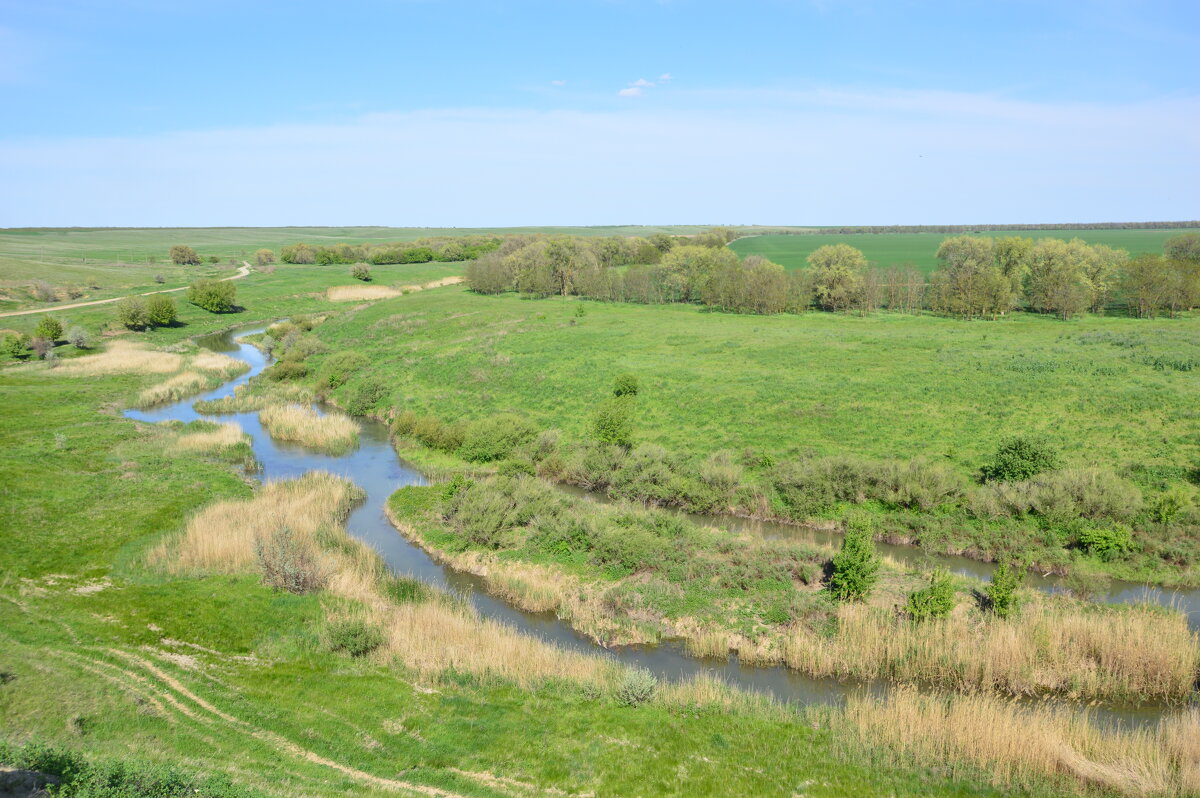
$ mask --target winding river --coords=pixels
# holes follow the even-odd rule
[[[351,479],[366,492],[366,499],[346,519],[348,533],[374,547],[392,570],[466,597],[480,614],[562,648],[611,657],[648,669],[664,680],[676,680],[706,673],[736,686],[800,704],[837,704],[851,691],[864,689],[863,685],[808,677],[786,668],[742,666],[733,655],[728,660],[697,658],[675,643],[606,649],[574,631],[552,613],[533,613],[519,610],[489,595],[480,579],[439,564],[397,532],[383,513],[387,497],[401,486],[429,484],[417,468],[399,458],[391,444],[386,426],[370,419],[355,418],[360,428],[360,445],[349,453],[336,456],[313,452],[297,445],[273,440],[260,425],[257,412],[203,415],[192,409],[195,400],[227,397],[269,365],[266,356],[254,346],[237,342],[235,337],[262,331],[261,326],[198,337],[197,344],[248,363],[250,371],[203,395],[151,409],[126,411],[126,417],[145,422],[210,420],[237,423],[250,435],[263,480],[290,479],[312,470],[323,470]],[[1168,591],[1141,585],[1114,583],[1102,600],[1112,602],[1155,601],[1186,611],[1193,630],[1200,624],[1200,589]],[[702,517],[701,522],[773,537],[784,537],[835,543],[838,536],[797,527],[729,517]],[[1154,707],[1130,707],[1098,711],[1092,715],[1102,721],[1139,724],[1155,721],[1160,711]],[[934,561],[961,574],[987,579],[991,570],[990,565],[960,557],[934,557]],[[880,545],[880,549],[901,562],[928,562],[928,555],[913,547]],[[1048,591],[1063,590],[1061,581],[1053,577],[1031,577],[1026,583]]]

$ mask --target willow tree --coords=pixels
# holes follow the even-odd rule
[[[823,308],[835,311],[848,309],[856,306],[861,300],[864,284],[864,275],[868,265],[865,255],[858,249],[843,243],[821,246],[808,256],[807,261],[811,270],[812,287],[817,304]]]

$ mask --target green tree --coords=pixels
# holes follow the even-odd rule
[[[862,601],[870,592],[878,579],[879,559],[875,553],[872,524],[865,516],[854,516],[848,520],[846,533],[840,551],[832,558],[832,570],[828,582],[828,590],[835,599],[842,601]]]
[[[959,236],[945,239],[936,252],[940,265],[931,282],[931,305],[935,311],[968,318],[989,317],[994,319],[1016,305],[1030,242],[1026,239],[1005,238],[997,249],[997,241],[989,237]]]
[[[700,299],[710,279],[723,267],[733,267],[739,262],[736,253],[723,246],[719,248],[693,245],[675,246],[661,258],[660,266],[667,276],[667,282],[676,300],[686,302],[696,301]]]
[[[62,336],[63,332],[63,327],[61,323],[51,316],[47,315],[41,318],[35,328],[33,336],[43,338],[52,342],[59,340]]]
[[[1003,441],[998,448],[991,462],[982,466],[981,473],[984,481],[1007,482],[1027,480],[1038,474],[1060,468],[1060,459],[1058,453],[1048,442],[1041,438],[1025,436],[1017,436]]]
[[[209,279],[202,279],[193,283],[188,287],[187,298],[189,302],[213,313],[220,313],[231,312],[236,306],[236,286],[230,281],[226,280],[222,281]]]
[[[860,302],[864,285],[864,273],[869,265],[865,256],[860,250],[846,244],[838,244],[821,246],[808,256],[807,261],[810,267],[813,290],[818,305],[828,310],[845,310],[856,306]]]
[[[991,610],[998,618],[1008,618],[1014,615],[1019,607],[1019,597],[1016,592],[1020,586],[1021,580],[1019,572],[1019,565],[1015,566],[1008,561],[1002,561],[993,572],[992,578],[985,590]]]
[[[1038,240],[1031,251],[1027,291],[1030,306],[1039,311],[1054,314],[1063,319],[1067,319],[1084,311],[1093,304],[1093,290],[1088,278],[1088,267],[1095,254],[1089,245],[1077,238],[1068,242],[1052,238]]]
[[[201,263],[201,259],[197,252],[191,247],[186,245],[173,245],[169,251],[169,257],[172,262],[178,265],[197,265]]]
[[[1200,234],[1194,233],[1189,233],[1171,237],[1164,242],[1164,253],[1168,259],[1200,263]]]
[[[592,418],[592,430],[594,439],[601,443],[619,445],[627,448],[633,445],[632,409],[632,396],[612,396],[600,403]]]
[[[29,346],[28,339],[24,334],[17,333],[15,334],[8,334],[4,336],[1,349],[6,354],[14,359],[23,359],[29,355]]]
[[[147,317],[150,325],[156,327],[173,325],[177,318],[177,309],[175,301],[170,297],[163,294],[154,294],[149,297],[146,302]]]
[[[136,330],[143,329],[151,325],[145,301],[138,297],[128,297],[118,302],[116,310],[118,323],[129,329]]]
[[[1145,253],[1133,258],[1125,264],[1121,276],[1120,288],[1130,309],[1136,315],[1143,318],[1154,317],[1158,312],[1171,306],[1171,300],[1175,285],[1172,263],[1161,255]]]
[[[941,568],[931,573],[929,585],[922,589],[908,593],[905,610],[911,619],[919,622],[947,616],[955,607],[956,599],[953,581],[949,573]]]

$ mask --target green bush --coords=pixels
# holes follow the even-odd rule
[[[592,431],[594,440],[603,444],[610,444],[629,448],[633,443],[632,410],[630,397],[623,397],[611,397],[598,406],[592,418]]]
[[[626,373],[618,376],[614,381],[612,393],[615,397],[630,396],[636,396],[639,392],[639,381],[635,374]]]
[[[855,516],[848,520],[846,533],[840,551],[832,558],[832,568],[828,583],[828,591],[838,601],[859,601],[865,598],[873,588],[878,578],[879,560],[875,553],[871,522],[864,516]]]
[[[336,389],[346,383],[349,377],[369,364],[368,359],[363,355],[354,351],[340,351],[327,358],[320,369],[320,383],[332,389]]]
[[[352,657],[363,657],[383,645],[384,637],[380,630],[361,619],[340,619],[330,623],[327,630],[327,645],[330,651],[346,653]]]
[[[23,359],[27,357],[29,353],[29,345],[28,338],[23,334],[17,333],[15,334],[8,334],[4,336],[2,347],[3,352],[12,358],[17,359]]]
[[[151,326],[159,327],[173,325],[177,318],[177,309],[175,301],[170,297],[163,294],[154,294],[149,297],[146,302],[147,317]]]
[[[1003,560],[995,569],[985,591],[991,611],[999,618],[1008,618],[1014,616],[1019,607],[1019,598],[1017,591],[1021,583],[1020,566]]]
[[[63,326],[59,321],[51,316],[47,315],[41,318],[35,328],[34,333],[34,337],[40,337],[52,342],[59,340],[63,334]]]
[[[470,423],[458,452],[459,456],[470,462],[492,462],[506,458],[519,446],[533,441],[538,431],[533,422],[519,416],[508,414],[501,414]]]
[[[1130,528],[1123,525],[1115,525],[1111,527],[1100,528],[1096,527],[1084,527],[1078,534],[1078,544],[1089,553],[1105,562],[1110,562],[1134,550],[1135,546]]]
[[[377,378],[369,378],[358,385],[352,390],[345,406],[348,413],[352,415],[367,415],[374,411],[379,402],[386,397],[388,390],[386,383]]]
[[[1009,482],[1027,480],[1043,472],[1059,468],[1060,459],[1058,454],[1047,441],[1040,438],[1018,436],[1002,442],[990,463],[984,465],[981,470],[982,479],[987,482]]]
[[[187,292],[187,298],[190,303],[214,313],[224,313],[233,311],[236,306],[236,286],[233,282],[226,280],[201,279],[196,281],[189,286]]]
[[[369,268],[364,264],[356,264],[351,267],[350,272],[351,276],[357,279],[365,282],[371,280],[371,276]]]
[[[262,372],[269,378],[276,381],[283,381],[300,379],[304,377],[308,374],[308,367],[304,362],[290,359],[285,359],[277,362]]]
[[[632,668],[625,672],[616,688],[614,697],[619,705],[629,707],[638,707],[652,700],[658,689],[658,679],[652,672],[643,668]]]
[[[928,587],[908,593],[905,611],[912,620],[919,622],[947,616],[953,611],[956,601],[953,580],[947,571],[938,569],[932,573]]]
[[[66,335],[68,343],[78,349],[90,349],[92,345],[91,337],[85,328],[78,325],[74,325],[68,330]]]
[[[201,263],[201,259],[197,252],[192,247],[184,245],[173,245],[169,251],[169,257],[172,262],[178,265],[197,265]]]
[[[145,302],[139,297],[127,297],[117,303],[116,311],[118,323],[127,328],[133,330],[145,329],[150,326],[150,319]]]

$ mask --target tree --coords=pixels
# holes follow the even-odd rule
[[[16,359],[23,359],[28,356],[29,348],[28,340],[26,336],[20,333],[8,334],[4,336],[0,349],[11,358]]]
[[[172,262],[178,265],[200,265],[201,259],[197,252],[191,247],[186,245],[173,245],[169,251],[169,257]]]
[[[630,447],[633,442],[632,415],[633,396],[610,396],[597,407],[592,420],[592,430],[594,439],[601,443]]]
[[[169,326],[175,323],[177,316],[177,307],[173,299],[163,294],[154,294],[149,297],[146,303],[147,316],[150,326]]]
[[[138,330],[150,326],[150,322],[146,304],[140,297],[128,297],[118,302],[116,310],[118,323],[129,329]]]
[[[236,286],[230,281],[221,281],[209,279],[202,279],[193,283],[188,287],[187,298],[189,302],[213,313],[224,313],[234,310],[236,301]]]
[[[835,599],[842,601],[859,601],[865,598],[873,588],[878,578],[879,560],[875,553],[871,522],[864,516],[855,516],[848,520],[846,533],[840,551],[832,558],[832,569],[828,582],[828,589]]]
[[[297,264],[313,264],[315,261],[315,253],[312,247],[305,243],[301,242],[294,245],[285,246],[281,249],[280,258],[284,263]]]
[[[1017,569],[1007,560],[1000,563],[993,572],[992,579],[985,589],[992,612],[999,618],[1008,618],[1015,614],[1019,606],[1019,598],[1016,592],[1020,585],[1021,579]]]
[[[59,340],[62,336],[63,332],[63,327],[61,323],[51,316],[45,315],[39,321],[34,330],[34,336],[42,338],[52,342]]]
[[[53,352],[54,344],[50,339],[38,336],[34,336],[30,342],[30,347],[38,359],[42,359],[47,358],[48,354]]]
[[[666,275],[669,288],[677,301],[690,302],[700,300],[709,280],[722,268],[732,268],[738,263],[738,257],[733,251],[723,246],[719,248],[693,245],[675,246],[661,258],[660,266]]]
[[[67,340],[70,344],[78,349],[87,349],[91,348],[91,339],[86,329],[78,325],[74,325],[67,332]]]
[[[1171,237],[1164,242],[1164,254],[1168,259],[1200,263],[1200,234],[1189,233]]]
[[[818,305],[829,310],[845,310],[858,304],[861,298],[864,280],[863,275],[868,265],[865,255],[859,250],[847,244],[823,245],[808,256],[807,261],[811,269],[813,289]]]
[[[997,248],[997,241],[989,237],[959,236],[945,239],[936,253],[941,265],[931,281],[931,304],[935,311],[970,318],[985,317],[995,318],[1015,306],[1025,268],[1028,239],[1005,238]]]
[[[263,266],[271,264],[275,262],[275,253],[270,249],[262,248],[255,251],[255,261],[257,266]]]
[[[1175,286],[1171,262],[1162,256],[1154,254],[1143,254],[1133,258],[1126,263],[1122,273],[1120,288],[1131,310],[1139,317],[1154,317],[1160,310],[1169,307]]]
[[[1086,310],[1093,302],[1092,286],[1088,279],[1087,267],[1095,254],[1089,245],[1077,238],[1068,242],[1053,238],[1043,238],[1036,243],[1030,253],[1029,273],[1027,289],[1029,302],[1032,307],[1040,312],[1053,313],[1064,320]]]
[[[931,574],[928,587],[908,593],[905,610],[911,619],[919,622],[947,616],[954,610],[956,600],[953,581],[949,573],[941,568]]]
[[[1059,454],[1044,439],[1026,436],[1018,436],[1003,441],[998,448],[991,462],[982,467],[981,474],[984,481],[1009,482],[1026,480],[1043,472],[1057,469],[1060,464]]]

